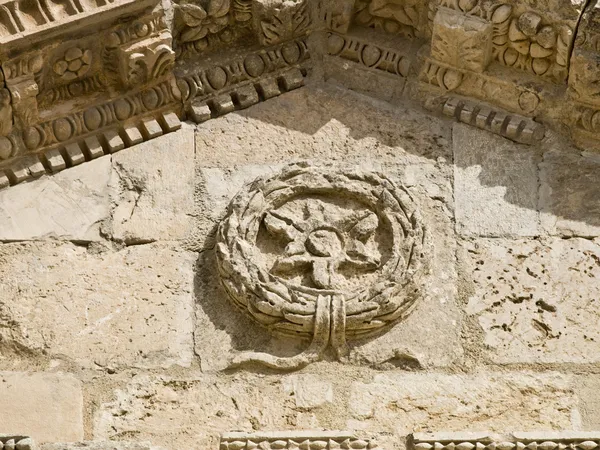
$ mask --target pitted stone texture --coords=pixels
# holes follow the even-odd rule
[[[243,111],[233,113],[204,123],[198,127],[196,139],[198,161],[202,167],[230,167],[235,165],[274,164],[288,163],[305,159],[324,160],[364,160],[365,156],[383,162],[397,163],[401,160],[413,163],[430,162],[440,157],[451,159],[450,138],[450,128],[446,122],[409,108],[395,107],[368,97],[330,86],[316,87],[311,86],[296,90]]]
[[[455,124],[453,130],[453,140],[455,171],[455,199],[457,231],[464,236],[539,236],[540,220],[537,210],[538,184],[538,171],[537,167],[540,157],[531,147],[519,145],[485,131],[462,124]]]
[[[110,214],[109,184],[111,176],[111,157],[104,157],[97,160],[75,167],[52,176],[19,185],[0,191],[0,240],[6,241],[29,240],[37,240],[53,238],[81,241],[92,241],[100,239],[100,222],[108,218]]]
[[[466,309],[467,314],[476,317],[485,335],[485,344],[490,359],[498,363],[590,363],[599,361],[600,335],[597,324],[600,319],[598,304],[600,297],[600,241],[575,238],[567,239],[550,238],[539,241],[488,239],[479,239],[464,244],[465,276],[473,281],[473,290]]]
[[[190,232],[194,210],[194,130],[190,127],[185,127],[178,131],[136,146],[113,155],[113,164],[112,200],[114,204],[111,236],[116,240],[131,244],[150,242],[161,240],[181,240]]]
[[[376,375],[371,383],[356,382],[352,387],[348,407],[351,418],[348,428],[355,430],[377,428],[381,431],[402,435],[414,432],[433,430],[464,431],[464,429],[497,431],[514,430],[546,430],[557,429],[566,430],[579,429],[579,414],[576,397],[573,391],[574,383],[571,376],[557,373],[482,373],[475,375],[454,375],[430,373],[390,373]]]
[[[0,396],[3,406],[0,410],[0,422],[2,429],[23,435],[31,436],[36,443],[63,441],[78,441],[83,439],[83,403],[81,383],[70,374],[58,373],[38,373],[32,374],[21,372],[0,372]]]
[[[600,184],[597,177],[600,172],[600,156],[590,154],[582,156],[572,152],[551,151],[544,154],[540,175],[541,186],[540,191],[540,210],[542,214],[542,225],[548,233],[560,235],[589,237],[600,236]]]
[[[286,382],[285,376],[261,375],[241,373],[233,376],[197,375],[184,378],[173,378],[165,376],[137,376],[124,388],[115,392],[115,401],[101,405],[96,416],[94,432],[95,439],[112,439],[124,433],[134,433],[137,439],[150,441],[157,445],[171,449],[183,448],[218,449],[219,434],[233,430],[243,431],[264,430],[293,430],[306,413],[296,408],[294,399],[285,393],[283,386]]]
[[[151,367],[164,367],[176,364],[187,366],[192,360],[193,292],[193,263],[195,255],[158,246],[135,246],[116,252],[107,250],[97,253],[72,244],[32,243],[28,244],[5,244],[0,247],[0,312],[11,326],[0,328],[0,341],[53,355],[63,355],[88,368],[128,366]]]
[[[416,197],[433,243],[432,267],[424,285],[423,298],[418,300],[415,310],[403,321],[379,336],[351,343],[350,361],[355,364],[391,369],[398,367],[432,367],[449,366],[461,360],[463,352],[460,342],[461,316],[456,301],[455,241],[450,212],[444,202],[452,199],[450,182],[444,169],[431,164],[385,166],[372,160],[365,160],[358,165],[361,169],[379,171],[408,186]],[[257,176],[274,174],[280,166],[256,166],[252,165],[227,169],[213,168],[201,168],[202,211],[206,211],[198,222],[198,236],[209,236],[204,245],[207,250],[199,257],[197,276],[198,302],[196,317],[195,347],[203,369],[207,371],[221,370],[227,366],[229,357],[242,350],[259,351],[287,357],[298,353],[306,346],[291,339],[270,336],[269,332],[232,307],[215,274],[214,239],[210,234],[215,232],[216,224],[225,214],[226,208],[231,199],[244,183],[252,182]]]

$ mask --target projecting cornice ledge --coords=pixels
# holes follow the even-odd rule
[[[391,91],[397,96],[419,100],[432,111],[526,144],[538,144],[549,127],[568,135],[585,149],[600,149],[600,10],[577,0],[556,0],[552,7],[533,9],[526,0],[228,0],[175,0],[166,12],[160,0],[0,0],[0,188],[12,185],[82,163],[179,129],[184,118],[200,122],[255,104],[302,86],[312,73],[335,79],[341,72],[354,75],[349,87]]]

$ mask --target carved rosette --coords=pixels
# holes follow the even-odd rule
[[[426,230],[414,200],[408,191],[383,175],[357,170],[339,171],[302,165],[291,165],[275,176],[256,179],[232,200],[226,217],[218,229],[216,252],[221,281],[233,302],[257,321],[276,333],[313,340],[306,352],[292,358],[276,358],[270,355],[253,353],[237,356],[233,364],[252,361],[283,369],[293,369],[319,359],[326,348],[331,345],[339,358],[347,354],[346,338],[355,339],[379,332],[406,317],[419,297],[419,282],[427,259]]]

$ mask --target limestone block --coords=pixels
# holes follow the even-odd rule
[[[600,157],[596,155],[581,155],[577,153],[570,153],[558,151],[552,151],[544,154],[543,161],[540,166],[540,209],[542,216],[542,226],[550,234],[591,237],[600,236],[600,187],[598,183],[598,175],[600,171]]]
[[[600,290],[600,241],[575,238],[568,239],[551,238],[540,241],[479,239],[465,244],[465,277],[474,281],[466,312],[476,318],[483,331],[488,358],[497,363],[591,363],[599,361],[600,349],[600,333],[596,325],[599,319],[598,301]]]
[[[380,431],[399,435],[428,430],[445,430],[449,431],[482,430],[496,431],[519,430],[577,429],[580,425],[576,398],[573,391],[574,382],[571,376],[557,373],[510,372],[506,373],[482,373],[475,375],[453,375],[433,373],[390,373],[376,375],[370,383],[357,382],[352,386],[348,408],[352,419],[348,421],[348,428],[366,430],[378,427]]]
[[[41,450],[162,450],[161,448],[153,446],[149,443],[145,442],[109,441],[83,441],[81,442],[59,443],[50,443],[41,446]]]
[[[111,176],[111,164],[110,157],[103,157],[55,175],[0,191],[0,240],[9,241],[54,238],[82,241],[99,240],[100,222],[108,218],[110,214],[109,184]]]
[[[455,200],[457,231],[464,236],[539,236],[539,214],[537,210],[538,180],[538,169],[539,155],[529,147],[517,144],[487,132],[461,124],[455,124],[453,128],[453,141],[455,168]]]
[[[58,373],[44,373],[0,372],[0,397],[4,406],[0,411],[0,422],[3,430],[30,436],[38,443],[62,441],[77,441],[83,439],[83,403],[81,383],[70,374]]]
[[[596,430],[600,429],[600,378],[595,374],[588,375],[582,375],[579,379],[577,392],[580,399],[580,405],[583,429],[588,430]]]
[[[94,439],[112,439],[124,432],[133,432],[138,440],[147,440],[168,449],[181,448],[218,449],[219,435],[232,430],[249,431],[256,429],[294,429],[298,414],[293,407],[293,401],[284,394],[279,377],[245,373],[223,379],[215,375],[203,375],[197,374],[180,378],[140,375],[133,378],[126,387],[115,392],[115,400],[101,405],[95,418]]]
[[[432,182],[446,176],[437,168],[425,165],[400,167],[379,165],[369,160],[363,160],[360,169],[379,170],[391,177],[410,186],[418,200],[433,243],[432,267],[423,285],[423,297],[417,301],[413,313],[389,330],[371,338],[352,341],[349,362],[353,364],[374,366],[379,368],[448,366],[460,360],[464,354],[460,342],[461,318],[456,299],[455,241],[450,213],[443,205],[431,200],[429,196],[446,199],[452,198],[449,184]],[[236,310],[218,280],[213,238],[204,244],[208,250],[200,256],[197,275],[198,306],[196,313],[195,347],[204,371],[223,370],[240,351],[260,351],[283,357],[298,354],[306,347],[306,343],[292,339],[275,336]],[[243,184],[253,181],[258,175],[274,174],[278,166],[239,166],[234,169],[205,168],[199,171],[202,175],[203,209],[211,219],[198,234],[215,232],[216,224],[225,214],[228,203]],[[436,333],[429,333],[430,329],[436,329]]]
[[[0,341],[8,345],[12,343],[32,351],[65,356],[87,368],[134,366],[139,367],[165,367],[175,364],[187,366],[192,360],[193,274],[194,254],[157,246],[134,246],[117,252],[108,250],[98,251],[68,244],[40,243],[6,244],[0,247],[0,313],[11,326],[0,328]]]
[[[457,67],[478,72],[483,72],[491,61],[492,53],[492,24],[477,17],[465,15],[460,12],[442,7],[437,11],[434,21],[431,48],[431,56],[441,62]]]
[[[185,127],[178,131],[123,151],[113,156],[113,179],[111,197],[114,204],[111,235],[115,239],[130,244],[166,240],[182,240],[190,230],[192,217],[194,210],[194,130],[190,127]]]
[[[395,108],[386,103],[358,94],[330,86],[321,88],[307,86],[241,111],[208,121],[198,126],[196,137],[197,159],[202,167],[229,167],[240,165],[282,164],[306,159],[330,161],[356,161],[361,163],[367,158],[384,163],[432,163],[441,157],[451,160],[451,150],[449,145],[451,134],[448,123],[409,108],[399,107]]]
[[[298,408],[309,409],[318,407],[324,404],[333,402],[333,388],[331,383],[322,381],[319,377],[311,374],[304,374],[302,375],[294,375],[285,378],[283,384],[285,393],[294,397],[295,403]]]

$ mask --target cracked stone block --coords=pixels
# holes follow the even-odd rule
[[[15,346],[37,353],[66,357],[85,368],[97,369],[127,366],[155,368],[176,365],[187,366],[191,363],[193,351],[192,335],[193,319],[193,266],[196,255],[189,253],[152,245],[130,247],[119,251],[78,246],[67,243],[35,243],[5,244],[0,246],[0,316],[8,326],[0,327],[0,348]]]
[[[370,366],[385,369],[439,367],[450,366],[461,360],[463,352],[460,342],[461,316],[457,301],[455,258],[456,246],[450,212],[428,197],[452,199],[450,184],[438,185],[431,183],[431,178],[442,177],[434,167],[414,166],[399,167],[390,166],[385,169],[377,162],[362,160],[360,168],[381,171],[412,188],[418,200],[426,223],[430,224],[430,235],[434,238],[432,268],[424,283],[423,293],[412,314],[386,332],[368,339],[352,341],[349,359],[352,364]],[[220,285],[213,269],[216,265],[213,251],[202,252],[199,259],[196,283],[200,298],[196,312],[195,346],[197,354],[201,355],[201,368],[207,371],[221,370],[227,367],[230,358],[240,350],[262,351],[283,356],[298,354],[306,347],[306,343],[271,335],[266,329],[262,328],[236,309]],[[199,247],[208,249],[214,247],[214,235],[217,224],[226,213],[227,205],[244,184],[252,182],[259,176],[275,174],[282,166],[246,165],[228,169],[214,168],[201,168],[199,188],[203,212],[196,225],[195,235],[204,240]]]
[[[540,157],[535,150],[528,146],[520,145],[485,131],[461,124],[455,124],[453,128],[453,141],[455,168],[455,202],[457,231],[464,236],[491,236],[503,237],[536,236],[540,234],[540,218],[537,210],[538,182],[538,165]]]
[[[130,244],[183,239],[190,230],[194,205],[194,131],[190,126],[113,155],[113,182],[111,186],[111,198],[114,205],[112,213],[112,228],[107,232],[115,239]]]
[[[559,235],[593,237],[600,236],[600,185],[597,180],[600,172],[600,156],[591,154],[583,155],[558,151],[552,151],[544,154],[540,176],[541,185],[540,192],[540,209],[542,216],[542,226],[548,233]]]
[[[110,216],[109,184],[111,176],[111,158],[101,158],[96,160],[26,184],[22,184],[0,192],[0,241],[36,240],[54,238],[78,241],[94,241],[100,239],[100,223]]]
[[[44,373],[0,372],[0,396],[3,406],[0,410],[0,421],[3,431],[13,431],[20,434],[31,436],[36,443],[63,441],[78,441],[83,439],[84,432],[83,423],[83,408],[82,385],[73,375],[62,373]]]
[[[600,331],[597,326],[600,316],[600,241],[577,238],[566,239],[548,238],[541,240],[530,240],[479,239],[464,244],[463,252],[465,277],[474,280],[466,309],[467,314],[476,319],[482,329],[488,358],[496,363],[594,363],[600,360]]]
[[[371,382],[356,382],[352,385],[348,406],[350,418],[347,423],[347,428],[368,430],[377,426],[383,432],[405,435],[409,433],[436,430],[454,431],[475,430],[486,430],[494,432],[503,432],[509,430],[545,430],[550,429],[575,430],[580,428],[578,400],[574,392],[575,382],[572,376],[553,372],[540,373],[526,372],[509,372],[505,373],[479,373],[474,375],[429,373],[394,373],[376,374]]]

